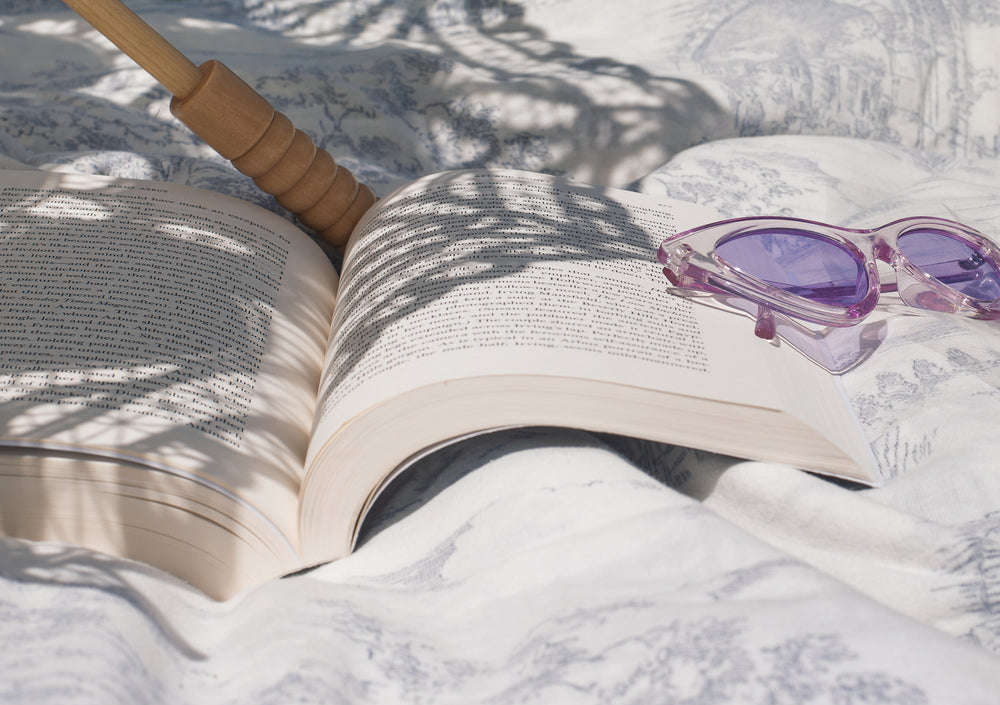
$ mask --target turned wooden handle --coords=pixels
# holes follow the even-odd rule
[[[279,204],[296,214],[304,225],[315,230],[320,237],[342,248],[362,214],[375,202],[375,196],[367,186],[359,184],[350,171],[339,166],[327,152],[318,148],[306,134],[295,128],[289,119],[223,64],[213,60],[200,65],[203,80],[189,95],[172,99],[170,109],[175,116],[222,156],[230,160],[239,171],[251,177],[262,190],[275,196]]]
[[[358,183],[350,171],[339,166],[328,153],[318,148],[306,134],[296,129],[285,115],[274,110],[270,103],[219,61],[210,61],[197,67],[153,29],[118,0],[62,0],[174,94],[170,108],[175,116],[243,173],[251,177],[262,190],[275,196],[279,204],[298,216],[303,224],[315,230],[319,237],[343,249],[353,228],[376,199],[369,188]]]

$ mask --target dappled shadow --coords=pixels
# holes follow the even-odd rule
[[[291,396],[291,388],[315,389],[318,360],[329,323],[323,303],[309,309],[310,296],[291,297],[281,311],[300,327],[293,337],[275,325],[280,287],[298,273],[287,272],[288,242],[267,227],[233,214],[218,217],[196,200],[167,206],[161,189],[128,182],[89,192],[51,180],[45,190],[10,186],[0,194],[6,221],[0,235],[5,256],[0,262],[0,323],[4,331],[0,361],[0,480],[9,503],[0,520],[5,533],[35,538],[84,539],[107,550],[140,557],[193,579],[200,569],[170,553],[186,542],[212,561],[237,565],[248,556],[213,556],[228,533],[247,532],[292,560],[294,525],[279,528],[276,507],[294,513],[309,428],[301,407],[312,402]],[[36,448],[75,455],[45,462]],[[278,389],[273,380],[279,352],[282,384]],[[187,524],[216,535],[199,543],[199,534]],[[299,285],[304,294],[320,284],[309,280]],[[170,546],[151,549],[175,532]],[[312,352],[299,346],[313,340]]]
[[[318,407],[323,414],[368,379],[399,362],[446,351],[528,346],[558,351],[585,350],[633,359],[647,353],[657,362],[666,362],[666,353],[658,347],[649,322],[665,314],[645,298],[647,286],[659,282],[654,261],[655,243],[668,233],[670,218],[665,212],[646,220],[619,201],[590,188],[551,178],[461,172],[422,182],[419,188],[394,200],[357,235],[344,268],[333,335],[334,355],[326,373]]]
[[[4,373],[6,403],[0,406],[0,433],[15,445],[41,445],[144,462],[167,473],[198,475],[197,482],[238,494],[253,489],[267,464],[282,462],[276,448],[297,432],[280,413],[282,399],[272,399],[274,412],[258,422],[254,466],[241,458],[242,426],[256,383],[279,285],[291,276],[271,240],[254,238],[250,222],[245,233],[134,201],[126,186],[80,197],[81,204],[46,202],[57,197],[30,191],[14,201],[21,214],[4,234],[9,257],[3,264],[7,293]],[[419,355],[421,351],[395,351],[385,332],[400,324],[422,331],[430,309],[466,286],[500,286],[504,293],[489,305],[459,313],[483,316],[479,323],[506,336],[498,341],[427,338],[424,349],[450,345],[546,345],[554,348],[603,350],[625,335],[647,335],[638,316],[659,317],[663,312],[650,308],[642,290],[614,292],[605,300],[584,297],[574,304],[556,293],[526,304],[517,278],[527,275],[568,292],[590,278],[632,276],[648,282],[655,275],[654,246],[664,235],[655,217],[646,221],[623,203],[591,188],[541,176],[462,172],[428,182],[384,211],[353,249],[345,272],[335,354],[318,407],[324,408],[365,382],[371,371],[358,368],[367,357],[383,354],[380,365]],[[18,527],[6,527],[18,513],[4,514],[5,527],[16,534],[45,536],[45,527],[89,506],[67,508],[65,477],[45,481],[24,494],[35,513]],[[575,337],[549,340],[554,317],[579,318]],[[64,468],[95,484],[109,481],[108,465]],[[317,311],[303,310],[294,315],[313,329],[309,337],[322,338],[328,324]],[[124,462],[110,481],[134,487],[137,469]],[[136,511],[136,493],[122,492],[119,511]],[[298,465],[285,476],[288,493],[297,492]],[[153,505],[148,515],[169,514],[175,507]],[[174,531],[194,532],[175,523]],[[309,309],[304,296],[297,305]]]
[[[624,185],[642,177],[678,151],[709,138],[733,135],[730,119],[706,92],[691,82],[604,57],[586,56],[531,25],[517,3],[380,2],[360,4],[346,3],[269,7],[266,15],[257,14],[261,8],[219,3],[200,6],[195,20],[185,19],[185,4],[134,6],[138,12],[195,62],[215,57],[227,63],[331,154],[382,193],[419,176],[446,169],[491,166],[567,174],[592,183]],[[21,31],[15,22],[0,32],[41,56],[52,55],[35,69],[36,86],[0,84],[11,95],[0,125],[31,153],[11,156],[34,163],[63,159],[59,154],[99,150],[218,159],[167,114],[167,93],[77,21],[72,32],[64,26],[54,34]],[[110,101],[108,82],[122,85]],[[102,166],[106,170],[126,167],[120,162]],[[33,15],[17,16],[28,27]],[[185,178],[179,170],[166,178]]]
[[[434,171],[489,166],[569,175],[589,183],[624,186],[647,174],[679,151],[708,139],[735,135],[729,115],[702,87],[679,76],[654,75],[644,68],[606,57],[583,55],[568,44],[552,38],[525,18],[524,8],[513,2],[438,3],[381,1],[360,6],[289,9],[285,16],[268,18],[267,24],[322,47],[340,50],[348,38],[355,40],[349,54],[334,53],[321,67],[306,62],[290,71],[259,75],[254,85],[265,95],[274,95],[281,110],[299,115],[312,127],[309,107],[323,111],[313,130],[320,135],[319,143],[336,156],[347,156],[363,180],[389,188]],[[297,88],[294,104],[283,101],[290,84]],[[317,33],[316,27],[331,27],[327,33]]]
[[[3,283],[3,398],[1,436],[37,440],[49,438],[100,445],[105,429],[94,428],[95,438],[71,438],[62,433],[126,410],[137,433],[124,429],[113,431],[119,451],[145,455],[183,446],[183,438],[193,430],[236,448],[242,442],[256,373],[261,364],[284,264],[279,251],[268,251],[266,240],[244,239],[207,218],[198,224],[189,213],[172,213],[127,187],[79,195],[71,191],[5,191],[5,227],[2,234],[5,257],[0,264]],[[56,404],[58,415],[38,415],[31,407]],[[219,469],[221,479],[235,479],[232,470]]]
[[[343,14],[329,37],[295,37],[298,22],[308,23],[311,6],[289,9],[296,17],[253,17],[253,4],[209,3],[196,14],[219,23],[186,21],[184,4],[133,6],[194,61],[220,57],[363,179],[385,190],[428,172],[470,166],[500,166],[570,174],[594,182],[629,182],[702,137],[709,115],[723,117],[711,100],[694,85],[605,58],[584,56],[528,24],[517,3],[451,3],[466,19],[452,24],[433,3],[388,3],[326,5],[315,10]],[[34,63],[13,82],[0,76],[4,105],[0,126],[21,151],[11,156],[36,165],[61,164],[84,171],[191,183],[249,198],[250,184],[217,172],[222,162],[166,113],[167,93],[130,64],[59,3],[15,7],[0,36],[8,56],[20,51]],[[66,448],[98,442],[131,459],[186,451],[191,433],[238,433],[242,415],[203,364],[207,358],[237,364],[246,351],[242,339],[268,324],[259,314],[270,302],[250,287],[228,293],[201,325],[214,331],[224,324],[235,328],[210,346],[185,344],[160,330],[155,337],[134,326],[112,356],[68,359],[84,348],[84,336],[52,330],[49,340],[26,331],[25,344],[52,344],[64,355],[11,371],[20,377],[8,409],[26,411],[2,417],[2,435],[59,440]],[[417,316],[425,306],[472,280],[498,281],[527,271],[532,262],[610,262],[639,267],[653,262],[650,239],[611,203],[567,203],[557,212],[520,212],[511,227],[498,227],[491,242],[463,243],[461,255],[431,264],[438,244],[403,240],[407,255],[344,294],[380,315],[352,327],[352,341],[337,360],[330,390],[340,386],[388,324]],[[216,462],[212,477],[238,491],[253,484],[252,472],[238,463]],[[207,411],[188,419],[166,392],[179,388],[206,393]],[[491,194],[491,184],[465,200],[479,226],[492,227],[496,209],[480,196]],[[218,258],[212,247],[191,244],[189,270]],[[32,215],[19,239],[40,247],[33,238],[52,224]],[[116,437],[79,435],[109,416],[117,420]],[[148,268],[167,285],[183,278],[165,262],[150,261]],[[190,320],[193,298],[175,297],[168,319]],[[271,444],[293,433],[280,414],[273,415]],[[27,428],[13,428],[52,404],[62,411]],[[399,234],[424,226],[411,214],[388,225]],[[55,381],[46,397],[25,382],[33,375]],[[100,275],[96,259],[88,266],[74,265],[79,281]],[[66,232],[89,226],[88,221],[64,217],[57,226]],[[101,316],[75,322],[97,336]],[[136,293],[131,273],[119,283],[123,297]],[[123,314],[123,301],[100,309],[110,319]],[[127,380],[102,377],[111,368],[130,372]],[[258,28],[236,28],[232,21],[250,18]],[[46,320],[41,309],[24,313],[33,322]],[[530,334],[540,335],[546,320],[537,318]],[[274,70],[260,68],[266,55],[274,58]],[[585,238],[574,222],[592,223]],[[56,23],[37,25],[38,16],[55,17]],[[191,169],[198,160],[212,165],[210,170]],[[360,36],[372,31],[383,33],[372,42]],[[176,425],[150,423],[175,417]],[[162,305],[147,291],[144,301]],[[238,315],[224,323],[226,309]],[[115,157],[94,160],[94,152]]]
[[[165,600],[155,598],[154,593],[144,588],[143,583],[166,578],[146,566],[82,548],[67,545],[30,543],[16,539],[0,538],[0,575],[5,581],[26,586],[49,586],[93,593],[99,592],[120,604],[120,613],[132,611],[154,625],[158,636],[165,640],[176,653],[193,661],[203,661],[209,656],[192,643],[190,636],[179,631],[171,615],[164,613]],[[47,633],[46,627],[65,631],[68,625],[61,623],[44,625],[30,622],[37,615],[26,613],[6,625],[11,635],[20,626],[34,627],[32,638],[48,638],[54,645],[64,634]],[[87,604],[87,600],[71,599],[71,610]],[[104,598],[95,598],[95,604],[103,604]],[[179,586],[169,586],[181,592]],[[9,604],[17,604],[15,597]]]

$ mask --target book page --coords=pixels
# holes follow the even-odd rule
[[[137,461],[161,471],[183,474],[244,502],[251,511],[265,515],[294,545],[295,505],[336,286],[336,273],[319,248],[309,238],[278,216],[239,200],[191,188],[156,183],[25,172],[0,172],[0,282],[0,327],[0,445],[55,448]]]
[[[837,419],[836,441],[858,434],[843,411],[844,399],[832,377],[789,348],[777,348],[753,337],[753,323],[739,315],[718,311],[670,295],[655,253],[663,237],[718,218],[714,211],[683,202],[660,203],[642,195],[575,185],[543,175],[506,172],[458,172],[425,179],[391,196],[359,227],[345,261],[341,287],[310,457],[319,454],[319,443],[365,411],[402,392],[456,379],[493,375],[543,375],[592,380],[792,412],[806,422],[827,429],[830,413]]]

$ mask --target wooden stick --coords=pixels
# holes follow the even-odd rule
[[[376,200],[369,187],[357,183],[350,171],[338,166],[330,155],[317,147],[305,133],[295,129],[286,116],[274,110],[270,103],[221,63],[213,60],[197,66],[118,0],[62,0],[72,9],[175,95],[170,106],[173,114],[267,193],[273,194],[281,205],[297,215],[302,223],[317,231],[318,236],[342,249],[358,220]]]
[[[196,89],[202,78],[199,68],[127,7],[117,0],[62,0],[66,4],[157,80],[175,96],[186,97]]]

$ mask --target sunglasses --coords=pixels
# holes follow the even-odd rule
[[[760,338],[784,337],[779,322],[791,323],[784,317],[832,328],[847,328],[861,323],[875,310],[882,292],[895,292],[904,304],[911,309],[948,313],[979,319],[1000,319],[1000,259],[996,246],[981,233],[957,222],[933,217],[904,218],[870,230],[849,229],[801,219],[780,217],[750,217],[722,221],[694,228],[665,239],[657,254],[669,283],[685,292],[699,292],[756,318],[755,333]],[[895,271],[895,281],[881,281],[878,263],[883,262]]]

